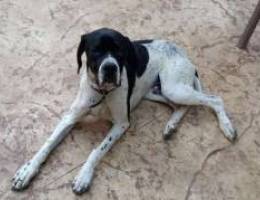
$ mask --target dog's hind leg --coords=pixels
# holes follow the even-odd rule
[[[86,114],[90,109],[90,107],[98,103],[102,100],[102,96],[97,93],[90,88],[87,88],[86,85],[87,85],[83,77],[83,81],[81,81],[81,85],[77,97],[73,103],[71,107],[69,112],[65,115],[56,127],[54,131],[41,148],[34,156],[31,160],[23,165],[16,173],[12,181],[12,190],[21,190],[26,188],[29,184],[32,179],[38,172],[42,163],[43,163],[51,152],[66,136],[72,128],[75,123],[80,120],[82,116]]]
[[[223,101],[220,97],[211,95],[207,95],[201,92],[196,91],[192,86],[186,84],[180,83],[173,83],[171,88],[168,84],[168,86],[163,84],[163,79],[162,82],[162,92],[167,98],[172,100],[174,103],[182,105],[203,105],[211,108],[216,113],[219,123],[219,125],[224,134],[230,141],[234,141],[236,137],[236,132],[224,109]]]
[[[169,139],[171,136],[176,130],[180,122],[188,111],[189,110],[189,106],[183,106],[183,105],[176,108],[176,109],[173,113],[170,119],[167,123],[163,133],[163,138],[165,139]],[[202,91],[201,83],[200,82],[197,76],[196,75],[194,82],[194,89],[200,92]]]
[[[163,138],[165,139],[169,139],[173,132],[176,131],[177,126],[188,110],[190,108],[187,106],[179,106],[173,105],[173,103],[169,100],[163,96],[159,94],[154,94],[152,90],[148,92],[144,98],[144,99],[161,103],[168,105],[172,108],[176,109],[175,110],[170,118],[170,120],[168,121],[163,133]]]
[[[166,104],[172,107],[172,105],[170,101],[163,96],[159,94],[154,94],[152,90],[151,90],[145,95],[144,99],[157,102],[161,103]]]
[[[180,122],[188,111],[189,110],[189,106],[179,106],[173,113],[170,118],[170,119],[167,123],[164,130],[163,134],[163,138],[166,140],[170,138],[172,134],[176,131],[178,126]]]

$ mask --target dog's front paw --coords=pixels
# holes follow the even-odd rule
[[[32,178],[38,173],[39,169],[39,167],[32,162],[30,161],[26,163],[16,172],[16,173],[12,180],[12,190],[17,191],[23,190],[24,189],[28,186]]]
[[[94,172],[94,169],[85,169],[83,168],[74,180],[72,184],[72,189],[75,194],[80,195],[89,190],[93,176]]]

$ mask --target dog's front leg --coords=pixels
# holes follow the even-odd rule
[[[113,120],[113,125],[109,132],[105,138],[100,145],[91,152],[87,160],[77,176],[74,180],[72,186],[73,191],[77,194],[81,194],[89,189],[93,176],[95,167],[97,166],[99,162],[103,157],[111,148],[115,142],[119,139],[128,128],[129,126],[129,122],[127,112],[126,98],[127,94],[126,90],[124,88],[120,88],[113,92],[106,97],[106,102],[110,110]]]
[[[61,120],[56,127],[54,131],[41,148],[34,156],[31,160],[24,164],[16,173],[12,181],[12,190],[21,190],[27,187],[31,180],[38,172],[42,163],[43,163],[51,152],[66,136],[72,128],[75,123],[80,120],[82,116],[83,116],[89,111],[91,107],[97,104],[102,100],[102,96],[98,93],[91,89],[89,85],[86,83],[86,79],[83,77],[77,97],[73,103],[69,111]]]
[[[120,137],[127,129],[129,127],[129,123],[125,121],[125,123],[114,124],[108,134],[99,146],[92,151],[89,156],[87,160],[81,169],[79,173],[72,183],[72,187],[73,191],[77,194],[81,194],[86,191],[88,190],[92,180],[95,168],[104,155],[107,153],[112,146]]]

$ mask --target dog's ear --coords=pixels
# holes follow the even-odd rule
[[[147,51],[144,46],[140,45],[137,45],[129,40],[129,38],[125,37],[126,38],[127,48],[126,46],[127,56],[127,63],[125,63],[131,67],[129,68],[135,68],[135,73],[139,78],[144,72],[149,59],[149,55]]]
[[[77,72],[79,75],[80,70],[82,66],[82,58],[81,60],[82,55],[86,49],[87,47],[87,34],[85,34],[81,36],[81,40],[78,47],[77,52],[77,63],[78,65]]]
[[[128,63],[125,63],[131,66],[135,66],[137,63],[137,57],[135,49],[133,44],[128,37],[124,37],[124,47],[126,58],[126,62]]]

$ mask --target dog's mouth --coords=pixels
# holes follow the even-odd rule
[[[121,81],[119,84],[113,83],[104,83],[101,85],[96,84],[92,84],[91,87],[96,91],[104,95],[107,94],[112,91],[121,86]]]

